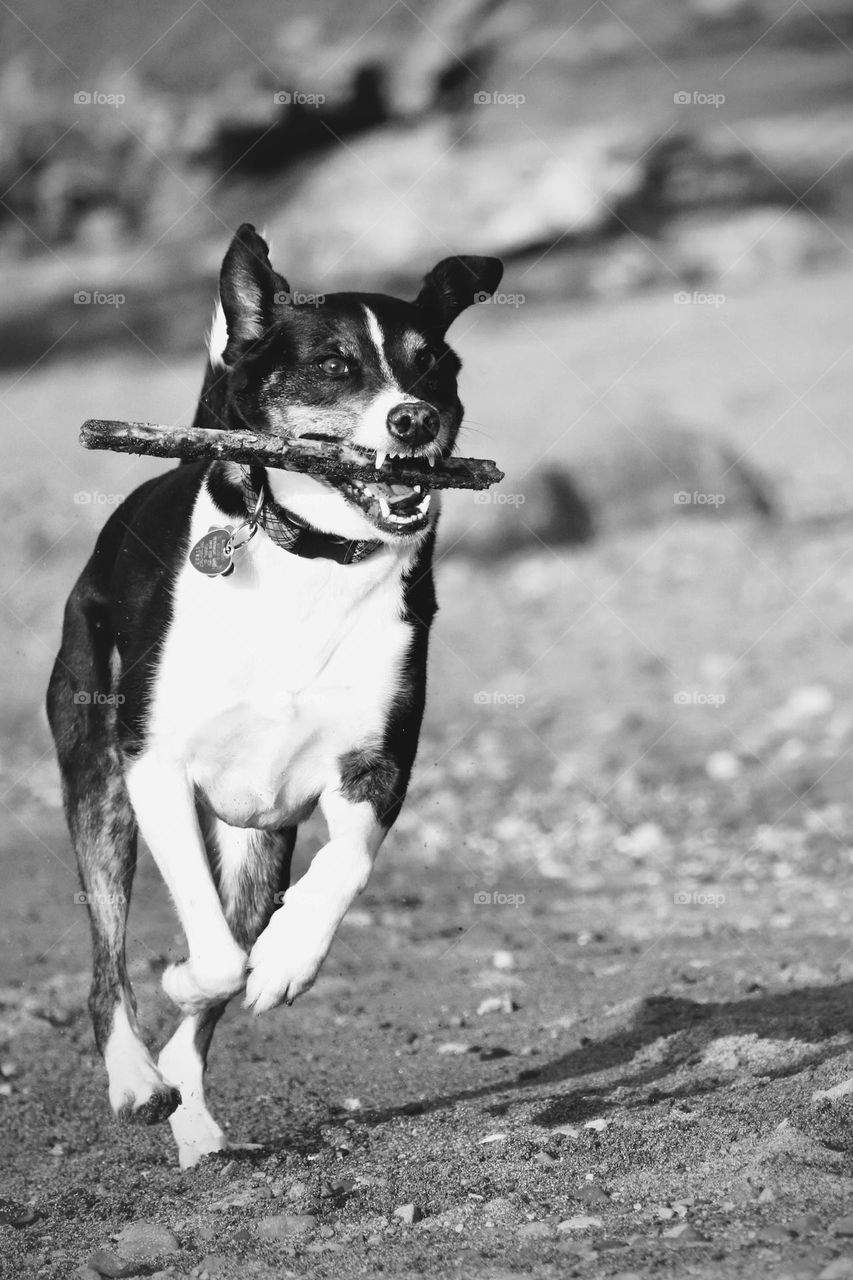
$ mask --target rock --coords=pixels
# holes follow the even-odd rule
[[[420,1221],[423,1217],[423,1212],[420,1207],[412,1203],[399,1206],[393,1211],[393,1216],[399,1219],[406,1225],[411,1225]]]
[[[229,1269],[232,1265],[231,1261],[225,1255],[213,1254],[209,1254],[204,1256],[199,1264],[199,1271],[202,1276],[206,1275],[213,1280],[217,1277],[224,1277],[228,1275]]]
[[[507,992],[500,995],[487,997],[481,1001],[477,1009],[478,1016],[484,1016],[496,1013],[513,1013],[518,1007]]]
[[[818,1273],[818,1280],[849,1280],[853,1275],[853,1259],[846,1257],[839,1257],[832,1261]]]
[[[539,1151],[533,1158],[533,1162],[543,1167],[550,1167],[558,1163],[553,1156],[544,1151]]]
[[[500,1132],[487,1135],[478,1141],[478,1145],[486,1145],[494,1143],[506,1141],[508,1134],[501,1132]]]
[[[692,1245],[706,1243],[706,1237],[701,1234],[696,1227],[689,1223],[681,1223],[676,1226],[663,1231],[662,1236],[675,1244],[684,1245]]]
[[[114,1280],[125,1277],[130,1277],[139,1274],[139,1263],[122,1257],[112,1249],[103,1248],[98,1250],[87,1259],[87,1266],[99,1276]]]
[[[797,1234],[787,1226],[777,1224],[773,1224],[759,1231],[758,1238],[761,1242],[770,1244],[781,1243],[786,1243]]]
[[[459,1056],[476,1051],[476,1047],[464,1042],[444,1042],[438,1046],[437,1052],[442,1055]]]
[[[554,1229],[551,1224],[543,1221],[535,1221],[523,1224],[518,1228],[516,1233],[518,1237],[531,1239],[546,1238],[552,1238],[554,1234]]]
[[[138,1221],[126,1225],[115,1237],[118,1250],[122,1256],[136,1260],[152,1260],[179,1251],[180,1244],[172,1231],[156,1222]]]
[[[600,1133],[604,1131],[609,1126],[609,1121],[604,1118],[597,1118],[585,1122],[583,1127]]]
[[[574,1139],[578,1137],[580,1133],[579,1129],[575,1126],[570,1124],[564,1124],[556,1126],[556,1127],[551,1131],[562,1136]]]
[[[516,961],[513,953],[507,950],[496,950],[492,957],[492,966],[499,971],[508,972],[516,969]]]
[[[295,1181],[288,1189],[286,1195],[288,1200],[299,1200],[307,1194],[308,1189],[305,1183],[300,1181]]]
[[[787,1225],[792,1234],[799,1236],[804,1236],[809,1235],[821,1229],[821,1222],[819,1217],[815,1214],[809,1214],[807,1213],[793,1217]]]
[[[20,1228],[30,1225],[39,1216],[34,1209],[20,1202],[0,1196],[0,1224]]]
[[[853,1236],[853,1216],[847,1215],[834,1221],[830,1226],[830,1230],[834,1235],[847,1238]]]
[[[583,1215],[576,1215],[560,1222],[557,1227],[558,1232],[569,1232],[603,1227],[602,1219],[593,1216]]]
[[[270,1242],[288,1240],[295,1236],[301,1236],[309,1234],[316,1228],[316,1218],[310,1214],[278,1214],[262,1217],[257,1224],[257,1232],[261,1239]]]
[[[595,1184],[587,1184],[569,1193],[576,1199],[586,1204],[605,1203],[610,1203],[610,1198],[606,1192],[599,1186]]]
[[[362,1106],[361,1100],[356,1097],[348,1097],[343,1100],[342,1106],[345,1111],[352,1112],[356,1112],[361,1110]]]

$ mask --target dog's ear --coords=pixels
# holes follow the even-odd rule
[[[443,259],[427,275],[414,303],[429,316],[429,322],[444,333],[460,313],[475,302],[485,301],[495,292],[503,273],[503,262],[497,258],[473,256],[457,256]]]
[[[220,274],[219,294],[227,326],[228,342],[223,355],[224,363],[232,363],[246,346],[263,336],[274,320],[276,312],[288,302],[289,288],[286,280],[273,269],[269,257],[268,245],[251,224],[245,223],[239,227],[224,258]]]

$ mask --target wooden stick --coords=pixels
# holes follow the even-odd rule
[[[431,488],[485,489],[503,479],[504,474],[493,461],[484,459],[451,458],[438,464],[434,470],[422,459],[393,459],[378,472],[375,467],[348,460],[340,448],[323,443],[297,445],[291,438],[266,432],[165,426],[148,423],[92,419],[83,423],[79,442],[87,448],[160,457],[181,458],[191,461],[220,459],[256,464],[341,479],[352,477],[369,482],[381,481],[408,484],[421,483]]]

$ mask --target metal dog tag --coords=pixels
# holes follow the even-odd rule
[[[209,531],[198,540],[189,553],[189,563],[204,576],[224,576],[233,570],[232,527],[212,527]]]

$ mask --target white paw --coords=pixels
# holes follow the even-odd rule
[[[225,1149],[228,1145],[225,1135],[210,1113],[203,1107],[190,1106],[180,1106],[169,1119],[173,1135],[178,1147],[179,1164],[181,1169],[193,1168],[206,1156]]]
[[[293,899],[284,903],[274,914],[267,927],[255,943],[249,958],[249,974],[246,984],[245,1006],[257,1014],[265,1012],[284,1002],[289,1004],[312,985],[329,950],[334,936],[334,924],[326,911],[312,904]]]
[[[246,954],[239,950],[233,955],[202,964],[189,960],[168,966],[162,976],[162,987],[171,1000],[186,1013],[197,1012],[232,996],[241,990],[244,984],[247,959]]]

